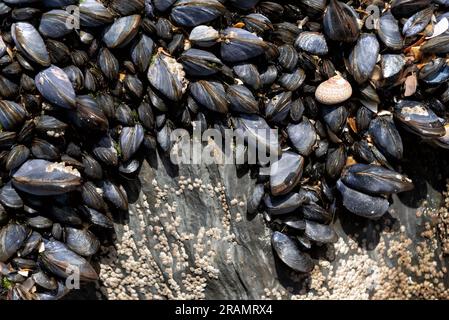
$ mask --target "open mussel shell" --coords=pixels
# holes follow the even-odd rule
[[[446,133],[443,122],[441,120],[433,111],[421,102],[406,100],[400,100],[395,107],[395,116],[404,126],[408,130],[424,138],[436,138],[444,136]]]
[[[185,73],[181,64],[179,63],[173,58],[161,51],[160,50],[153,58],[148,70],[148,79],[151,85],[160,92],[168,99],[174,101],[180,101],[186,89],[187,81],[185,78]]]
[[[13,186],[22,191],[35,195],[47,196],[48,195],[58,195],[72,191],[78,188],[81,184],[81,177],[79,172],[75,169],[66,166],[62,163],[56,163],[38,159],[26,161],[12,176],[12,180]]]
[[[96,272],[86,259],[73,252],[64,244],[58,241],[53,240],[45,242],[45,250],[40,254],[39,259],[43,266],[49,271],[59,277],[66,278],[73,274],[74,270],[79,274],[80,280],[83,281],[94,281],[98,279],[98,275]]]
[[[325,38],[322,34],[315,32],[303,31],[305,32],[301,32],[295,41],[295,47],[299,50],[303,50],[309,53],[316,55],[326,55],[328,52],[328,46]]]
[[[107,27],[103,36],[103,41],[108,48],[120,48],[126,46],[136,35],[139,29],[141,21],[141,15],[131,15],[119,18],[111,25]]]
[[[225,88],[220,82],[214,81],[199,80],[190,84],[190,91],[192,95],[196,102],[212,111],[223,113],[228,113],[229,101],[226,95]]]
[[[377,219],[383,216],[387,211],[389,207],[389,204],[388,200],[382,197],[368,195],[364,193],[355,190],[346,186],[340,179],[337,183],[337,188],[341,195],[343,205],[346,209],[352,213],[365,218],[372,219]]]
[[[300,155],[296,154],[292,152],[284,152],[279,160],[275,162],[271,165],[270,174],[270,180],[271,194],[275,196],[288,194],[299,182],[302,176],[303,169],[304,165],[304,158]]]
[[[50,102],[62,108],[71,109],[76,108],[76,97],[74,89],[67,75],[63,70],[56,66],[52,66],[42,71],[36,75],[35,82],[37,88],[44,98]]]
[[[223,31],[223,40],[221,43],[221,56],[224,61],[231,62],[235,62],[246,61],[249,59],[259,56],[264,53],[267,48],[267,44],[262,39],[250,32],[242,29],[234,28],[228,28]]]
[[[345,185],[358,191],[373,195],[387,195],[404,192],[412,190],[414,186],[411,180],[405,176],[394,171],[375,165],[355,164],[346,169],[341,178],[342,181]]]
[[[323,18],[323,25],[325,34],[331,39],[335,41],[351,42],[355,42],[359,36],[360,30],[358,22],[358,17],[356,12],[349,6],[345,3],[335,0],[330,0],[328,7]]]
[[[170,16],[173,21],[177,24],[181,26],[190,27],[194,27],[214,20],[225,13],[226,9],[219,1],[215,0],[178,0],[174,5],[171,12]]]
[[[397,76],[399,76],[406,63],[406,61],[404,55],[400,54],[384,54],[383,56],[382,54],[381,65],[382,75],[384,79],[396,79]]]
[[[372,120],[369,127],[369,133],[373,140],[375,144],[381,151],[386,157],[398,160],[402,159],[403,153],[403,146],[402,139],[392,119],[392,117],[387,115],[388,116],[380,116]]]
[[[360,84],[366,82],[371,76],[374,70],[377,60],[379,54],[380,46],[378,41],[375,35],[371,34],[362,34],[358,40],[354,48],[349,57],[349,62],[350,68],[349,70],[356,81]]]
[[[352,95],[353,91],[350,83],[345,79],[339,75],[337,75],[320,84],[317,88],[315,92],[315,96],[317,101],[323,104],[328,105],[333,105],[341,103],[349,99]]]
[[[419,79],[431,85],[438,85],[444,82],[449,79],[449,66],[444,58],[436,58],[426,64],[420,69],[419,74]]]
[[[289,267],[296,271],[305,273],[313,271],[314,265],[313,261],[308,254],[300,251],[297,244],[288,236],[280,232],[276,231],[272,234],[271,240],[272,246],[278,257]]]
[[[402,35],[399,28],[398,22],[395,18],[390,11],[388,11],[382,15],[379,20],[379,24],[378,35],[382,42],[389,48],[393,50],[399,50],[403,48],[403,40]]]
[[[415,14],[407,20],[403,27],[402,32],[405,37],[410,37],[415,36],[424,30],[430,22],[434,11],[434,8],[431,6]]]
[[[17,48],[22,53],[28,58],[34,62],[38,64],[46,67],[50,65],[50,57],[43,39],[39,33],[34,27],[34,26],[26,22],[16,22],[11,27],[11,35]]]
[[[25,226],[13,223],[10,223],[0,229],[0,262],[7,262],[22,246],[27,236],[28,232],[27,228]]]

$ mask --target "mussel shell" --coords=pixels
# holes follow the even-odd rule
[[[98,59],[98,65],[103,73],[109,80],[113,81],[118,79],[119,69],[119,63],[116,57],[106,48],[102,48],[99,52]]]
[[[352,213],[368,219],[377,219],[383,216],[387,211],[389,207],[389,201],[382,197],[373,196],[365,194],[347,187],[344,183],[339,180],[337,183],[337,187],[342,197],[342,203],[345,208]]]
[[[95,236],[93,233],[88,230],[83,230],[70,227],[66,227],[64,230],[64,241],[68,248],[74,252],[82,256],[88,257],[93,255],[99,250],[100,244],[99,240]]]
[[[434,9],[434,8],[430,6],[430,7],[426,8],[423,10],[415,14],[407,20],[403,27],[402,32],[403,33],[405,37],[411,37],[416,35],[423,31],[427,26],[431,20]]]
[[[51,161],[55,161],[59,159],[60,155],[58,148],[49,142],[43,139],[38,138],[34,138],[32,142],[31,151],[34,157],[38,159],[42,159]]]
[[[355,164],[346,169],[341,178],[342,181],[345,185],[358,191],[374,195],[388,195],[412,190],[414,186],[411,180],[405,176],[391,170],[375,165]]]
[[[446,133],[444,126],[439,117],[429,108],[420,102],[407,100],[401,100],[396,104],[394,116],[404,125],[404,127],[408,130],[425,138],[436,138],[444,136]]]
[[[441,35],[440,35],[429,40],[420,47],[420,50],[424,53],[445,54],[449,52],[449,34],[445,33]]]
[[[17,252],[24,242],[27,236],[28,231],[26,227],[22,225],[12,223],[5,226],[0,229],[0,262],[6,262]]]
[[[147,69],[150,63],[150,59],[147,57],[151,56],[154,49],[154,43],[152,39],[148,36],[143,34],[138,42],[132,47],[131,52],[131,58],[136,67],[137,67],[138,71],[144,73]]]
[[[178,0],[174,5],[171,12],[170,16],[173,21],[177,24],[181,26],[188,27],[194,27],[214,20],[225,13],[226,9],[219,1],[215,0]]]
[[[221,61],[213,54],[207,51],[196,49],[189,49],[182,54],[179,60],[182,64],[186,73],[191,76],[208,76],[212,75],[216,73],[220,70],[223,65]]]
[[[108,48],[121,48],[129,44],[136,35],[139,29],[141,22],[141,15],[132,15],[119,18],[111,25],[105,29],[105,32],[103,36],[103,41]]]
[[[391,78],[395,79],[396,76],[399,75],[406,63],[405,58],[402,54],[384,54],[386,55],[382,55],[381,65],[382,71],[382,76],[386,79]]]
[[[323,18],[323,25],[325,34],[331,39],[335,41],[351,42],[355,42],[359,36],[360,30],[358,22],[358,17],[355,11],[349,6],[345,3],[335,0],[330,0],[330,2]]]
[[[113,142],[112,138],[108,135],[106,135],[99,139],[99,140],[94,147],[92,151],[96,158],[105,164],[111,166],[117,166],[118,162],[118,154]]]
[[[76,106],[76,97],[74,89],[67,75],[63,70],[56,66],[52,66],[37,74],[35,80],[36,86],[39,91],[46,100],[62,108],[70,109],[74,109]]]
[[[3,186],[0,190],[0,201],[3,206],[14,209],[18,209],[22,208],[24,203],[21,197],[13,187],[12,188],[11,182],[9,182]]]
[[[273,28],[273,26],[270,20],[265,15],[258,13],[251,13],[242,18],[244,23],[245,23],[245,27],[248,31],[258,33],[262,33],[266,31],[274,29]]]
[[[301,179],[305,160],[301,155],[296,154],[292,152],[284,152],[279,160],[275,162],[271,165],[270,176],[270,180],[271,194],[275,196],[283,195],[287,194],[294,189]]]
[[[199,80],[190,84],[190,91],[192,95],[196,102],[212,111],[220,113],[228,113],[229,102],[224,87],[220,82],[214,81]]]
[[[117,0],[113,0],[109,3],[109,7],[116,12],[122,16],[124,16],[136,13],[140,13],[144,10],[145,0],[133,0],[127,1]]]
[[[394,0],[391,4],[391,12],[397,17],[408,17],[412,15],[420,10],[425,8],[429,6],[431,2],[431,0]]]
[[[362,34],[358,40],[354,48],[349,57],[350,71],[356,81],[360,84],[368,80],[371,76],[374,70],[375,65],[376,65],[380,47],[379,43],[375,35],[371,34]]]
[[[114,21],[114,17],[111,11],[106,7],[98,0],[85,0],[80,2],[79,6],[80,14],[80,25],[88,27],[97,27],[106,24],[108,24]]]
[[[26,22],[16,22],[11,27],[11,35],[17,48],[28,58],[36,63],[46,67],[50,66],[50,57],[43,39],[39,33],[34,27],[34,26]]]
[[[55,9],[45,13],[42,15],[39,27],[39,31],[43,36],[51,38],[60,38],[65,36],[70,33],[73,29],[67,27],[68,23],[67,23],[72,17],[70,13],[64,10]]]
[[[182,65],[173,58],[162,52],[158,52],[153,58],[148,70],[148,79],[151,85],[160,92],[168,99],[174,101],[180,101],[186,88],[186,83],[185,74]]]
[[[286,235],[275,230],[272,235],[271,242],[274,249],[280,259],[288,266],[294,270],[300,272],[311,272],[314,267],[313,261],[308,254],[300,251],[297,244],[289,237]]]
[[[120,135],[120,146],[122,153],[122,157],[124,161],[128,161],[136,152],[140,146],[143,141],[144,135],[144,128],[139,124],[137,124],[133,127],[124,127]]]
[[[334,243],[338,241],[338,237],[336,233],[332,227],[328,225],[324,225],[316,222],[306,220],[306,222],[305,235],[310,239],[316,242],[321,243]]]
[[[381,116],[377,118],[372,120],[369,127],[369,133],[373,139],[376,146],[383,152],[385,156],[393,158],[398,160],[402,159],[403,153],[403,146],[402,139],[393,122],[391,118],[386,116]]]
[[[317,135],[314,127],[308,118],[304,118],[302,122],[298,124],[290,124],[287,128],[287,132],[290,140],[295,148],[298,152],[300,154],[304,156],[309,156],[312,152],[317,140]]]
[[[0,124],[1,128],[6,130],[10,130],[23,123],[27,115],[26,109],[20,104],[10,101],[0,100]]]
[[[242,85],[232,85],[227,88],[227,96],[229,100],[230,104],[230,109],[235,112],[250,113],[259,113],[259,108],[258,103],[251,91],[246,87]]]
[[[128,199],[127,194],[123,187],[115,184],[105,179],[102,183],[101,187],[103,191],[103,194],[104,198],[114,205],[117,208],[124,211],[128,210]]]
[[[391,13],[392,12],[388,11],[382,15],[379,20],[379,24],[378,35],[382,42],[389,48],[393,50],[399,50],[403,48],[403,40],[401,32],[400,33],[398,22]]]
[[[228,28],[223,31],[222,37],[223,36],[224,41],[221,42],[221,56],[224,61],[231,62],[238,62],[245,61],[263,54],[267,46],[265,42],[260,38],[252,33],[242,29],[234,28]]]
[[[290,73],[284,73],[279,77],[278,81],[281,86],[287,90],[291,91],[295,91],[299,89],[302,85],[306,79],[306,75],[303,69],[299,68],[297,68],[297,69]]]
[[[58,241],[53,240],[45,242],[45,251],[40,254],[39,260],[45,268],[49,270],[52,273],[59,277],[66,278],[72,275],[75,270],[79,276],[81,281],[94,281],[98,279],[98,275],[96,272],[86,259],[78,255],[72,251],[64,244]]]
[[[299,50],[303,50],[309,53],[316,55],[326,55],[329,49],[325,38],[322,34],[315,32],[303,31],[305,32],[301,32],[295,41],[295,47]]]
[[[286,195],[275,197],[267,194],[264,198],[264,202],[267,212],[272,215],[282,215],[294,212],[297,209],[302,205],[305,201],[304,197],[297,193],[291,193]]]
[[[189,41],[194,45],[201,47],[210,47],[216,44],[220,36],[218,31],[213,28],[214,27],[204,25],[200,25],[192,29],[192,30],[189,36]]]
[[[29,157],[30,153],[30,151],[26,146],[22,145],[17,145],[11,149],[6,160],[5,167],[8,171],[15,169],[22,165]]]
[[[246,141],[247,141],[249,146],[255,150],[259,147],[269,153],[270,157],[277,158],[280,153],[280,148],[277,135],[275,133],[268,125],[266,121],[261,117],[257,115],[253,114],[241,114],[237,119],[238,124],[238,128],[242,130]]]
[[[326,172],[328,176],[334,179],[337,179],[340,175],[343,169],[346,162],[347,157],[346,150],[344,145],[340,145],[337,149],[329,150],[327,155],[326,162]]]
[[[58,195],[72,191],[79,187],[81,183],[81,178],[78,171],[61,163],[53,163],[45,160],[38,159],[34,160],[29,160],[22,165],[12,176],[12,184],[18,189],[27,193],[44,196],[49,195]]]

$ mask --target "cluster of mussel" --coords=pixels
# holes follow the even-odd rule
[[[391,194],[412,190],[413,183],[397,169],[404,154],[399,125],[430,143],[444,147],[449,147],[449,134],[445,125],[449,70],[445,56],[449,49],[447,1],[414,0],[374,1],[301,0],[276,2],[249,0],[0,0],[0,160],[2,185],[0,189],[0,294],[10,299],[59,299],[67,293],[69,276],[78,275],[81,281],[94,281],[99,277],[91,263],[107,230],[113,228],[114,213],[129,209],[123,181],[137,175],[144,156],[158,149],[168,153],[172,147],[171,133],[176,127],[192,128],[193,122],[201,128],[238,129],[270,149],[273,144],[262,129],[279,129],[280,156],[276,164],[259,164],[255,192],[248,197],[249,213],[265,211],[267,224],[273,229],[272,244],[278,257],[289,267],[300,272],[310,272],[315,266],[310,254],[316,247],[336,242],[337,236],[331,224],[338,209],[370,219],[377,219],[387,212]]]

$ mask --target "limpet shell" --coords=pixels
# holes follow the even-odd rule
[[[352,88],[349,82],[339,75],[337,75],[320,84],[316,90],[315,95],[317,101],[323,104],[328,105],[333,105],[341,103],[349,99],[352,95]]]

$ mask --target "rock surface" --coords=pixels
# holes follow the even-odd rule
[[[412,160],[403,164],[403,171],[414,180],[416,187],[414,191],[396,196],[387,216],[376,222],[364,220],[344,212],[338,215],[335,226],[341,240],[334,246],[322,248],[318,254],[319,264],[310,276],[299,275],[286,269],[273,255],[269,240],[271,231],[265,227],[262,213],[250,218],[246,213],[246,199],[255,186],[251,172],[238,172],[233,165],[186,165],[174,166],[168,158],[154,155],[144,161],[138,181],[128,181],[126,186],[132,205],[128,216],[122,217],[116,228],[117,238],[112,246],[104,247],[100,264],[102,281],[95,286],[85,287],[70,294],[66,299],[241,299],[280,298],[323,299],[448,298],[447,257],[441,253],[447,248],[449,221],[446,207],[449,203],[449,196],[442,193],[445,189],[449,171],[447,151],[436,150],[426,145],[417,145],[409,150],[405,158]]]

